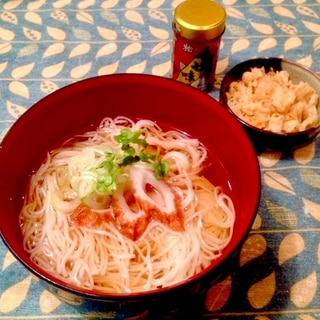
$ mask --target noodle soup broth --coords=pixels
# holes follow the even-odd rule
[[[20,217],[24,248],[36,264],[54,276],[81,289],[120,294],[153,290],[174,285],[196,275],[210,265],[212,261],[220,257],[232,238],[235,219],[235,208],[232,200],[220,185],[214,185],[205,177],[212,164],[207,150],[198,140],[176,130],[163,131],[157,123],[147,119],[141,119],[135,122],[129,118],[120,116],[114,119],[108,118],[103,119],[97,129],[72,138],[59,148],[49,152],[45,160],[31,178]]]

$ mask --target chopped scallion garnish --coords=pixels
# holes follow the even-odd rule
[[[157,180],[162,180],[169,172],[169,165],[168,161],[162,160],[157,151],[147,152],[148,143],[145,138],[141,138],[142,132],[141,130],[134,131],[127,129],[122,129],[119,135],[115,137],[116,141],[121,144],[121,151],[119,152],[108,150],[104,155],[105,160],[97,167],[90,169],[90,178],[84,179],[80,177],[80,189],[81,197],[85,203],[87,197],[92,197],[93,192],[99,194],[104,193],[111,196],[116,190],[119,183],[123,183],[127,179],[123,167],[139,162],[139,161],[150,164],[150,169],[154,169],[154,175]]]

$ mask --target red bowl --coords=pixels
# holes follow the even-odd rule
[[[116,318],[120,311],[132,316],[149,307],[147,302],[159,298],[174,297],[178,289],[184,291],[191,286],[198,284],[204,279],[209,283],[220,276],[222,271],[240,247],[250,229],[256,214],[260,198],[260,172],[257,157],[249,139],[241,126],[220,103],[204,93],[173,80],[149,75],[119,74],[87,79],[60,89],[41,100],[28,110],[13,126],[1,143],[0,152],[0,229],[2,238],[15,257],[35,275],[39,278],[61,299],[70,303],[86,306],[93,302],[103,302],[104,309],[113,312]],[[76,288],[57,279],[32,262],[22,246],[22,240],[18,218],[27,184],[31,173],[38,168],[48,151],[61,145],[66,139],[83,132],[95,129],[105,116],[114,117],[123,115],[133,119],[144,118],[156,121],[160,126],[176,128],[197,138],[208,148],[213,166],[208,175],[209,180],[216,185],[221,185],[226,193],[232,198],[235,206],[236,214],[234,233],[230,243],[225,249],[221,257],[213,261],[209,267],[191,278],[171,286],[147,292],[127,294],[104,294]]]

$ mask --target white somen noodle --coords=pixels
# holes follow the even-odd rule
[[[73,138],[58,149],[51,151],[37,172],[32,176],[20,216],[24,248],[39,266],[58,278],[81,288],[107,293],[125,293],[147,291],[175,284],[196,274],[205,268],[215,259],[220,256],[232,237],[235,215],[232,199],[223,192],[221,187],[212,185],[203,175],[208,158],[206,150],[198,140],[174,130],[164,132],[155,122],[147,120],[133,121],[124,117],[103,119],[98,129]],[[137,135],[128,142],[124,140],[132,134]]]

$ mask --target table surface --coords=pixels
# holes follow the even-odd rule
[[[174,7],[182,1],[156,0],[82,0],[36,0],[32,1],[10,0],[0,2],[0,140],[20,116],[37,101],[59,88],[82,79],[99,75],[118,73],[142,73],[170,77],[172,38],[171,25]],[[311,320],[320,318],[320,139],[289,154],[275,153],[262,153],[259,157],[261,167],[262,189],[261,202],[255,222],[241,250],[232,272],[213,286],[191,307],[198,318],[227,319],[237,316],[246,319],[300,319]],[[264,56],[277,56],[300,62],[320,74],[320,0],[223,0],[222,4],[226,9],[228,17],[226,30],[223,36],[217,70],[217,79],[215,87],[209,94],[217,99],[222,76],[235,64],[251,57]],[[95,315],[92,310],[80,309],[62,302],[45,289],[11,254],[0,239],[0,319],[77,319],[108,318],[107,314]],[[178,315],[172,312],[157,316],[161,319],[175,319]]]

